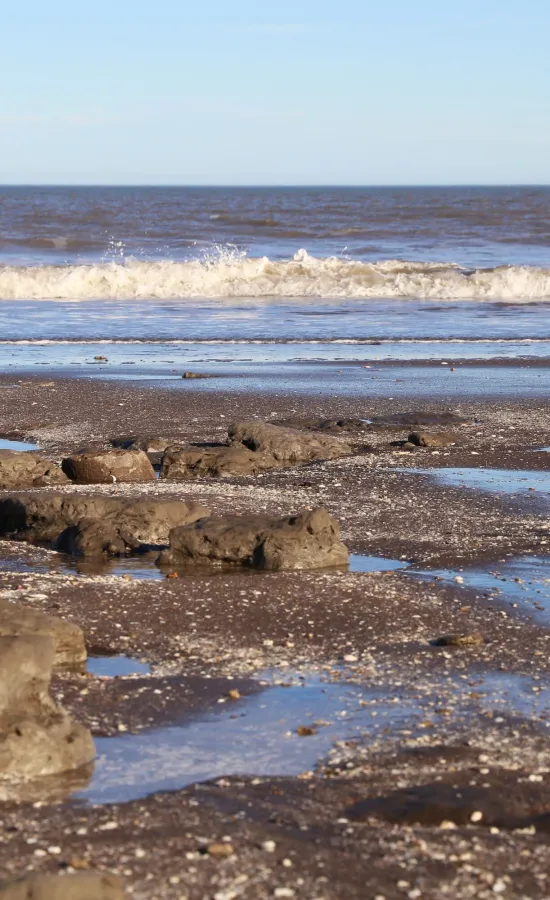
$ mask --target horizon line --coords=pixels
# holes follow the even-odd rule
[[[550,182],[459,182],[437,183],[373,183],[369,184],[353,183],[287,183],[283,184],[257,183],[236,184],[220,183],[212,184],[176,182],[172,183],[130,182],[55,182],[0,182],[0,188],[40,188],[44,187],[63,188],[177,188],[200,189],[357,189],[384,189],[407,188],[417,189],[440,188],[545,188],[550,187]]]

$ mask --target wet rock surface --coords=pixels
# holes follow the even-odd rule
[[[68,479],[59,466],[35,453],[0,449],[0,489],[27,488],[48,486],[48,485],[68,484]]]
[[[226,517],[204,519],[193,525],[174,529],[170,534],[170,548],[161,554],[159,562],[161,566],[190,565],[207,562],[217,564],[248,566],[267,571],[278,571],[282,569],[310,569],[348,565],[348,551],[340,540],[338,523],[322,508],[289,517],[274,518],[266,516]]]
[[[18,494],[0,497],[0,528],[3,535],[13,535],[20,539],[35,542],[59,542],[59,549],[77,548],[73,552],[97,554],[107,550],[111,543],[117,548],[116,553],[125,552],[125,548],[134,549],[141,545],[167,545],[170,530],[176,526],[193,522],[208,515],[210,510],[198,503],[167,499],[134,499],[122,497],[57,494],[40,494]]]
[[[231,425],[228,432],[230,441],[236,444],[242,444],[250,450],[272,456],[276,465],[291,465],[319,460],[335,459],[351,454],[351,447],[343,441],[327,435],[315,434],[279,426],[256,420],[243,420]]]
[[[62,466],[63,471],[74,483],[82,484],[142,483],[155,480],[155,473],[147,454],[140,450],[130,450],[115,449],[107,451],[82,451],[72,456],[63,459]]]
[[[0,883],[0,900],[123,900],[124,894],[122,879],[108,874],[81,873],[68,875],[33,875],[8,883]]]
[[[77,669],[84,666],[87,657],[83,632],[76,624],[48,615],[41,611],[27,607],[15,602],[5,600],[0,598],[0,637],[16,637],[22,635],[36,635],[48,637],[52,640],[54,648],[54,659],[53,663],[56,668],[73,668]]]
[[[0,637],[0,795],[17,791],[17,782],[41,778],[78,768],[90,762],[95,754],[92,738],[86,729],[72,721],[68,714],[50,698],[49,689],[55,653],[53,641],[49,638],[33,635],[21,635],[16,637]]]

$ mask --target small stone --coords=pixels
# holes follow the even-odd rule
[[[279,898],[291,898],[295,896],[295,892],[293,889],[285,887],[278,887],[280,888],[275,888],[274,893],[274,897]]]
[[[296,733],[301,737],[309,736],[313,736],[318,733],[315,729],[309,726],[300,726],[296,729]]]
[[[241,698],[241,695],[238,689],[233,689],[228,692],[228,697],[233,700],[237,700]]]
[[[228,857],[233,855],[235,851],[231,843],[213,843],[208,845],[206,849],[208,855],[218,858]]]
[[[276,844],[273,840],[268,840],[263,842],[261,846],[264,851],[270,853],[274,853],[276,849]]]
[[[483,818],[483,813],[480,811],[475,811],[470,815],[470,820],[474,823],[480,822]]]

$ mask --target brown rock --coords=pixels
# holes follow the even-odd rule
[[[408,442],[417,446],[429,448],[436,448],[448,446],[456,443],[456,435],[450,432],[438,433],[431,433],[423,431],[417,431],[410,434],[408,438]]]
[[[17,636],[24,634],[47,636],[53,641],[55,654],[54,659],[55,668],[80,668],[85,664],[87,655],[82,631],[77,625],[19,604],[0,599],[0,637]]]
[[[167,544],[170,531],[176,526],[190,523],[209,515],[208,508],[192,502],[165,499],[145,500],[134,500],[130,498],[86,495],[40,494],[33,495],[15,494],[0,499],[0,535],[14,535],[27,541],[56,542],[67,528],[78,525],[83,519],[100,521],[108,542],[121,539],[131,548],[142,544],[155,546]],[[61,544],[73,539],[72,535],[63,538]],[[88,538],[82,545],[91,543]],[[103,540],[100,529],[97,534]],[[104,551],[95,549],[94,553]]]
[[[256,420],[248,420],[235,423],[229,428],[229,439],[234,444],[242,444],[250,450],[271,455],[278,465],[292,465],[316,460],[333,459],[352,454],[351,446],[336,437],[291,429]]]
[[[159,561],[160,566],[181,566],[204,563],[248,566],[264,570],[305,569],[345,566],[349,560],[347,548],[340,541],[338,524],[325,510],[320,508],[288,517],[273,517],[262,515],[213,517],[201,520],[192,525],[174,529],[170,534],[170,548],[161,554]]]
[[[164,455],[160,478],[174,481],[208,477],[220,477],[253,474],[278,465],[273,458],[264,454],[250,451],[243,446],[233,446],[229,447],[199,448],[171,449]]]
[[[82,726],[72,721],[68,714],[48,695],[54,658],[54,644],[50,638],[33,635],[22,635],[17,637],[0,637],[0,784],[5,794],[6,782],[29,781],[76,769],[89,763],[96,755],[91,733]]]
[[[121,879],[114,875],[102,873],[87,873],[83,874],[62,875],[34,874],[18,880],[0,885],[0,900],[122,900],[125,896]]]
[[[0,489],[29,488],[68,483],[68,479],[61,469],[54,463],[32,452],[5,450],[0,450]]]
[[[156,480],[154,470],[146,454],[142,451],[136,451],[117,449],[105,451],[83,451],[63,460],[62,465],[63,472],[75,483],[83,484],[142,483]]]

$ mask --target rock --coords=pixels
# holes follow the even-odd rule
[[[413,444],[417,446],[429,448],[435,448],[449,446],[456,443],[456,435],[448,432],[444,433],[431,433],[423,431],[417,431],[410,434],[408,438],[408,443]]]
[[[139,450],[134,451],[118,449],[104,451],[83,451],[62,460],[62,470],[74,483],[83,484],[141,483],[155,480],[154,470],[146,454]]]
[[[213,517],[201,520],[192,525],[174,529],[170,534],[170,548],[161,554],[158,565],[177,566],[204,563],[238,565],[273,571],[284,569],[307,569],[344,566],[348,564],[349,558],[347,548],[340,541],[338,524],[331,518],[326,510],[319,508],[288,517],[273,517],[262,515]]]
[[[0,637],[13,636],[28,634],[47,636],[54,642],[54,664],[56,668],[80,668],[84,666],[87,657],[83,633],[77,625],[19,604],[0,599]]]
[[[274,467],[276,463],[271,456],[251,451],[242,446],[223,447],[171,449],[164,456],[160,475],[162,479],[175,481],[207,477],[221,477],[253,474]]]
[[[127,436],[113,439],[111,441],[112,446],[118,449],[131,450],[140,450],[146,453],[153,466],[160,465],[166,451],[170,448],[179,448],[183,446],[184,442],[174,439],[158,437],[136,436]]]
[[[448,634],[431,641],[432,646],[441,647],[452,647],[475,646],[479,646],[485,644],[485,638],[479,631],[466,634]]]
[[[183,372],[182,379],[186,380],[191,379],[208,379],[214,377],[213,375],[189,371]]]
[[[209,509],[196,503],[168,499],[134,500],[130,498],[86,495],[40,494],[33,495],[15,494],[0,499],[0,535],[9,535],[33,542],[56,542],[67,528],[78,525],[83,520],[100,521],[105,535],[109,532],[109,541],[121,538],[130,546],[145,545],[167,545],[170,531],[177,526],[190,523],[209,515]],[[61,543],[71,539],[66,535]],[[89,544],[89,537],[81,546]],[[98,534],[101,538],[101,528]]]
[[[4,781],[27,781],[77,769],[95,758],[95,749],[90,732],[72,720],[66,712],[48,695],[55,652],[53,641],[49,638],[35,635],[21,635],[16,637],[0,637],[0,784]]]
[[[0,900],[122,900],[125,896],[121,879],[114,875],[103,873],[81,873],[68,875],[33,874],[9,883],[0,884]]]
[[[68,483],[68,479],[59,466],[35,453],[26,451],[0,450],[0,489],[29,488]]]
[[[234,444],[241,444],[253,451],[271,455],[276,463],[282,466],[308,462],[316,460],[334,459],[351,454],[352,448],[346,443],[332,436],[315,434],[282,427],[257,420],[248,420],[234,423],[228,431],[230,441]]]
[[[97,556],[105,554],[112,557],[128,555],[142,546],[139,540],[133,537],[125,528],[97,519],[82,519],[75,525],[70,526],[61,533],[54,544],[54,549],[77,556]]]

